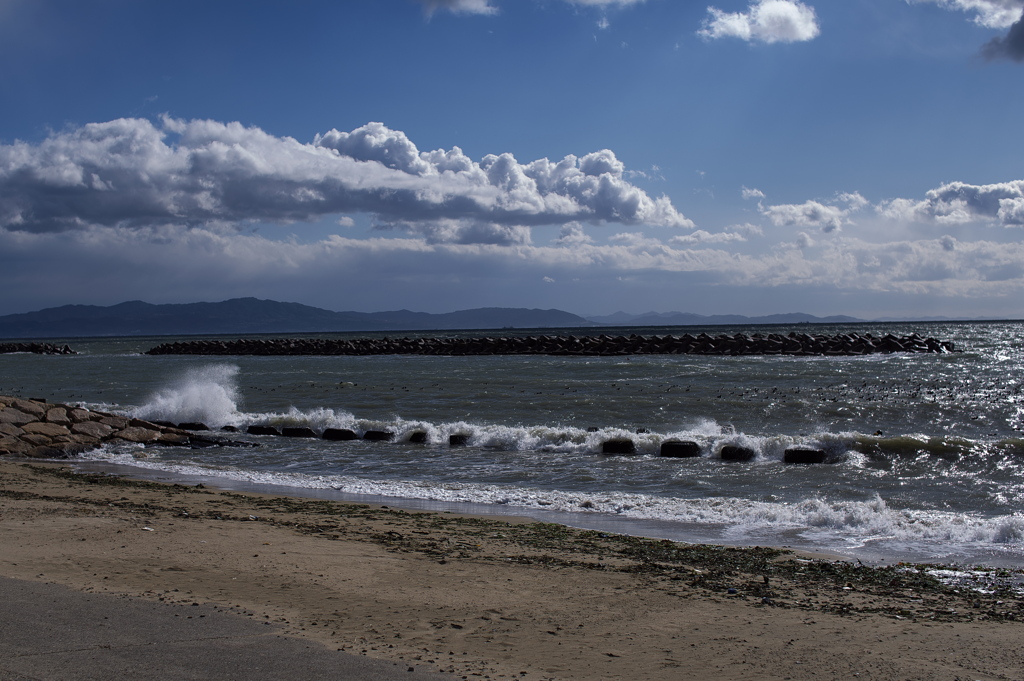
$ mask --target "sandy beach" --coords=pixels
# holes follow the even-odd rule
[[[985,595],[963,588],[947,588],[908,566],[869,568],[828,560],[813,560],[777,549],[739,549],[680,544],[597,533],[507,518],[492,519],[261,495],[76,474],[68,466],[11,460],[0,462],[0,574],[7,577],[57,583],[88,592],[124,594],[133,598],[230,606],[337,649],[381,659],[403,661],[469,678],[586,679],[822,679],[1008,679],[1024,677],[1024,660],[1020,652],[1022,602],[1006,593]]]

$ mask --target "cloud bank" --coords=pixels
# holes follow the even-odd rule
[[[972,13],[974,22],[988,28],[1008,28],[1019,19],[1024,8],[1024,0],[909,0],[916,3],[930,3],[937,4],[946,8]]]
[[[994,60],[999,59],[1006,59],[1018,62],[1024,62],[1024,12],[1022,12],[1021,18],[1010,26],[1009,30],[1005,36],[994,38],[982,47],[982,54],[988,59]]]
[[[727,13],[714,7],[707,8],[709,13],[699,34],[708,39],[731,37],[751,42],[775,43],[779,42],[792,43],[812,40],[819,35],[820,31],[814,9],[798,0],[758,0],[750,6],[748,12]]]
[[[948,183],[927,192],[923,200],[895,199],[881,203],[876,209],[884,216],[895,220],[954,225],[981,222],[992,223],[1006,227],[1024,227],[1024,179],[1006,182],[983,185],[974,185],[958,181]]]
[[[601,299],[631,282],[646,282],[655,290],[671,290],[691,284],[739,287],[787,287],[969,298],[1019,296],[1024,287],[1024,245],[1014,231],[991,232],[989,239],[972,241],[970,225],[1024,227],[1024,179],[983,185],[957,181],[944,184],[918,198],[893,198],[873,206],[857,192],[792,203],[769,203],[764,191],[740,187],[738,198],[757,201],[757,210],[743,209],[772,228],[749,223],[676,233],[644,227],[693,228],[666,198],[654,199],[626,180],[624,164],[609,150],[523,164],[507,153],[473,160],[457,148],[421,152],[405,134],[374,122],[349,131],[328,130],[307,144],[239,124],[169,119],[127,119],[66,129],[35,143],[0,144],[0,267],[11,290],[56,296],[33,304],[18,296],[25,310],[70,302],[66,292],[88,290],[91,302],[120,302],[126,295],[164,301],[247,295],[304,300],[335,308],[347,307],[337,296],[359,290],[361,307],[383,309],[400,299],[405,306],[426,307],[448,299],[453,308],[516,303],[529,282],[543,282],[555,296],[576,286],[575,301]],[[300,240],[251,233],[237,228],[251,221],[301,225],[328,217],[342,234],[365,222],[351,215],[372,214],[377,231]],[[912,239],[909,222],[948,228],[926,239]],[[861,239],[854,219],[875,222]]]
[[[610,149],[554,161],[544,158],[522,165],[511,154],[489,155],[475,162],[457,148],[420,152],[404,133],[373,122],[349,132],[331,130],[306,144],[237,123],[164,118],[159,124],[140,118],[90,124],[54,133],[38,144],[19,142],[0,146],[0,229],[39,232],[60,232],[98,225],[131,228],[172,223],[194,226],[215,223],[312,221],[331,214],[370,213],[382,227],[404,228],[458,241],[474,239],[523,242],[523,232],[531,226],[577,222],[690,227],[694,224],[677,211],[667,197],[653,198],[624,178],[624,166]]]

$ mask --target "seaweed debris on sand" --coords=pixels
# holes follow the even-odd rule
[[[969,678],[1023,678],[1024,659],[1019,652],[1022,606],[1018,572],[977,570],[987,576],[984,588],[946,579],[940,569],[929,565],[870,566],[800,555],[781,548],[705,546],[581,530],[522,519],[481,517],[258,494],[237,494],[198,487],[137,481],[9,460],[0,462],[0,566],[5,576],[61,582],[78,588],[174,602],[212,602],[241,607],[253,617],[283,625],[288,633],[320,640],[345,650],[396,661],[434,664],[439,670],[469,677],[569,679],[787,678],[949,679],[968,671]]]

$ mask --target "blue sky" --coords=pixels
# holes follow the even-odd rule
[[[434,312],[489,306],[558,308],[582,314],[656,310],[753,315],[795,311],[862,316],[1024,316],[1024,87],[1024,0],[768,0],[689,3],[672,0],[420,0],[257,2],[0,0],[0,315],[71,303],[186,302],[253,296],[347,310],[409,309]]]

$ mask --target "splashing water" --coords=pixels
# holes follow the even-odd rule
[[[189,369],[175,382],[151,396],[146,404],[132,411],[132,416],[149,420],[162,420],[176,423],[189,422],[202,422],[212,426],[222,426],[238,420],[240,415],[237,410],[239,395],[235,379],[239,371],[239,366],[224,364],[213,364]]]

